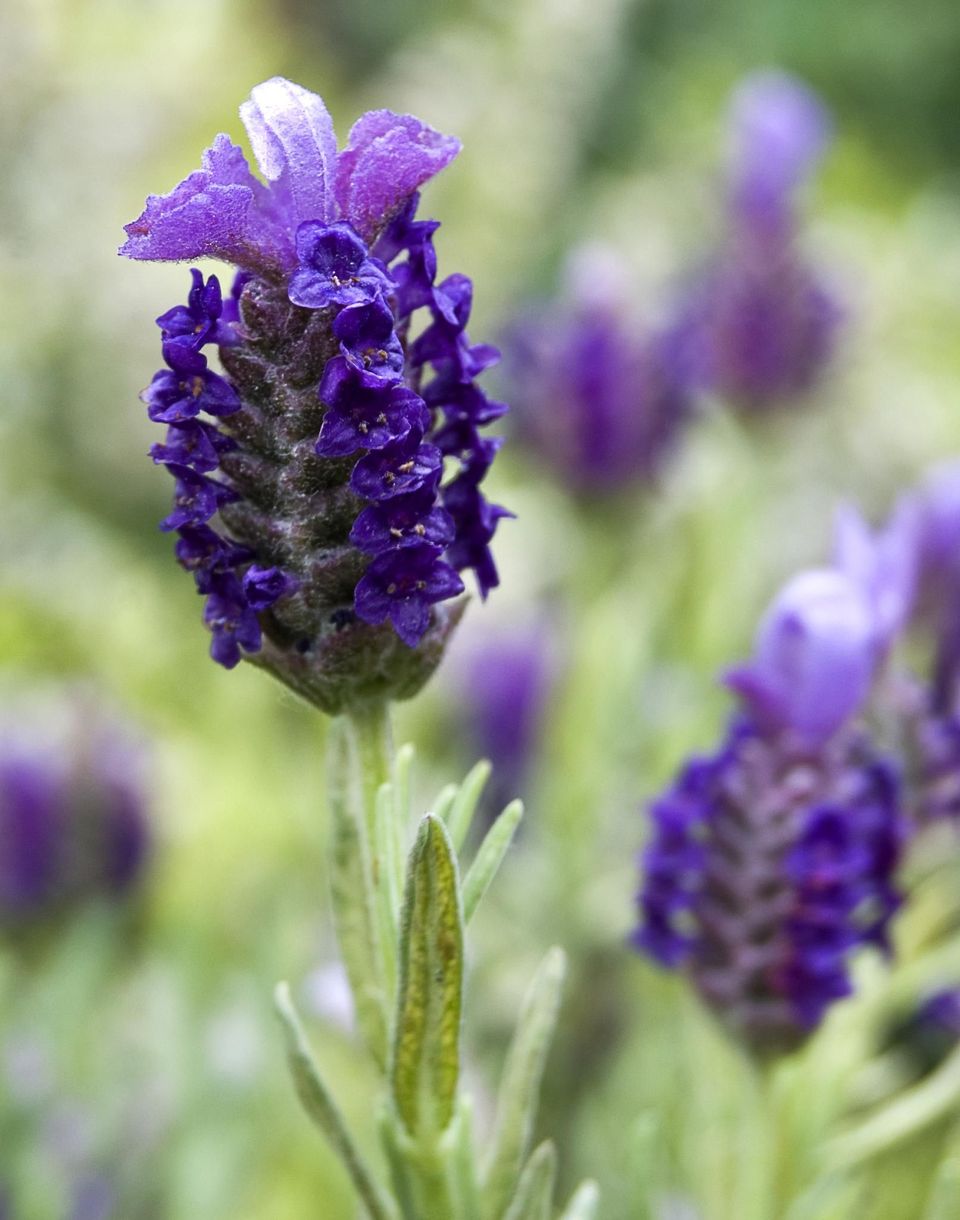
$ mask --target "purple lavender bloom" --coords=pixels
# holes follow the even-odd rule
[[[735,718],[723,746],[715,755],[689,762],[671,788],[652,805],[653,836],[643,855],[644,882],[638,898],[641,921],[634,943],[666,968],[685,968],[705,1001],[739,1040],[760,1057],[788,1052],[806,1040],[834,1001],[851,993],[849,958],[861,946],[874,945],[888,952],[887,927],[900,901],[894,878],[904,836],[895,770],[855,731],[844,730],[816,750],[803,749],[785,735],[773,735],[744,718]]]
[[[826,741],[861,707],[870,688],[879,652],[877,625],[870,601],[861,587],[842,571],[825,569],[803,572],[789,581],[760,621],[753,660],[730,670],[725,677],[726,684],[743,698],[756,720],[775,731],[788,730],[814,746]]]
[[[821,275],[809,266],[798,246],[794,201],[797,190],[811,174],[829,140],[830,122],[819,100],[798,81],[777,72],[749,77],[735,94],[731,114],[733,153],[731,158],[727,234],[722,248],[691,294],[683,322],[686,356],[698,380],[744,411],[761,412],[787,404],[815,385],[830,361],[843,312]]]
[[[493,815],[515,797],[524,795],[541,739],[556,668],[553,656],[551,630],[542,622],[489,631],[470,645],[458,671],[456,707],[461,708],[472,753],[489,759],[494,766],[486,797]]]
[[[436,221],[417,221],[418,188],[453,159],[460,145],[411,117],[380,110],[361,117],[340,153],[321,98],[276,77],[256,87],[240,112],[265,184],[252,176],[241,151],[222,135],[204,155],[203,167],[165,197],[150,196],[120,253],[139,259],[221,258],[240,269],[227,302],[216,279],[193,271],[188,301],[159,317],[166,365],[144,394],[150,417],[169,426],[165,441],[150,452],[176,479],[174,506],[161,527],[177,533],[176,557],[195,577],[216,660],[229,668],[247,656],[329,712],[356,700],[413,694],[434,668],[463,607],[442,605],[464,591],[457,570],[473,567],[482,596],[498,582],[489,544],[504,510],[488,502],[479,488],[498,445],[478,432],[507,409],[489,400],[473,379],[497,359],[495,348],[470,342],[466,332],[474,290],[468,277],[454,274],[437,284]],[[216,343],[226,376],[211,371],[203,348]],[[430,311],[422,327],[410,315]]]
[[[18,934],[55,925],[95,899],[126,900],[140,885],[149,854],[151,838],[136,750],[110,725],[78,715],[67,732],[36,728],[27,737],[22,730],[6,729],[0,739],[0,932]]]
[[[607,497],[655,482],[671,457],[692,414],[693,402],[673,335],[648,333],[634,318],[628,290],[611,252],[593,246],[579,251],[570,261],[563,291],[557,301],[528,309],[514,324],[508,338],[508,362],[517,436],[532,456],[578,496],[592,498]]]
[[[888,953],[887,926],[900,901],[894,878],[906,832],[897,769],[875,749],[857,720],[866,703],[883,646],[886,602],[872,581],[878,566],[863,564],[871,580],[860,583],[846,572],[825,569],[803,572],[788,582],[761,620],[752,660],[724,676],[745,706],[733,718],[723,745],[712,757],[693,759],[652,807],[653,835],[643,857],[644,881],[639,897],[641,924],[635,943],[665,967],[687,967],[702,997],[749,1048],[761,1056],[790,1050],[810,1035],[832,1002],[850,993],[849,957],[859,947],[872,943]]]

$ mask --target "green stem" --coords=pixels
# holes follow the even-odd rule
[[[373,847],[376,834],[376,798],[381,785],[390,780],[393,749],[388,703],[383,702],[370,702],[352,706],[346,714],[365,817],[368,839]]]
[[[780,1172],[780,1147],[777,1111],[773,1101],[769,1069],[749,1062],[745,1064],[741,1120],[738,1126],[741,1144],[738,1154],[738,1169],[736,1183],[736,1197],[732,1214],[738,1220],[772,1220],[780,1214],[778,1202],[778,1176]]]
[[[361,831],[364,836],[372,890],[371,897],[379,928],[379,953],[388,1011],[392,1011],[397,973],[397,943],[399,915],[390,872],[395,853],[395,839],[399,829],[378,817],[378,795],[383,785],[391,781],[393,766],[393,745],[388,703],[384,702],[369,702],[352,706],[345,716],[345,725],[350,746],[351,763]]]

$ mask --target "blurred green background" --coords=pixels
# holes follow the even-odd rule
[[[544,1128],[561,1132],[568,1175],[599,1175],[609,1217],[695,1216],[669,1200],[697,1199],[708,1220],[725,1153],[708,1142],[729,1099],[699,1086],[730,1071],[724,1048],[696,1025],[676,987],[627,953],[642,805],[688,750],[714,741],[725,702],[712,675],[746,649],[758,612],[786,573],[826,556],[832,508],[844,496],[877,513],[930,462],[960,449],[960,13],[952,0],[930,0],[921,13],[893,1],[761,0],[272,0],[7,0],[0,12],[0,403],[0,686],[5,704],[82,689],[116,709],[150,742],[152,808],[160,841],[143,912],[132,929],[94,910],[30,963],[0,955],[0,1094],[6,1113],[0,1175],[34,1183],[24,1220],[60,1220],[81,1161],[110,1179],[117,1220],[335,1220],[355,1214],[344,1176],[296,1108],[269,1013],[270,988],[280,976],[317,1001],[310,1031],[352,1122],[372,1142],[369,1081],[362,1055],[330,1017],[332,944],[324,881],[323,722],[250,666],[226,673],[208,661],[198,599],[155,524],[166,511],[169,483],[144,455],[155,435],[136,396],[160,362],[155,317],[185,295],[185,268],[120,262],[114,251],[147,192],[165,192],[191,170],[217,130],[243,142],[236,108],[255,82],[282,73],[323,95],[342,136],[365,108],[408,110],[463,139],[464,154],[427,192],[426,208],[440,219],[440,274],[462,269],[476,281],[475,339],[495,338],[524,298],[550,289],[569,245],[601,236],[618,247],[646,316],[657,321],[718,230],[725,100],[742,72],[772,64],[798,73],[819,91],[835,116],[838,137],[810,206],[807,241],[839,286],[851,316],[834,370],[817,399],[753,429],[718,411],[694,426],[664,486],[618,511],[615,528],[578,510],[518,453],[504,452],[492,493],[519,514],[497,537],[504,582],[486,606],[472,604],[459,644],[430,688],[398,715],[398,739],[417,742],[420,806],[473,760],[463,712],[473,694],[462,660],[475,640],[540,614],[559,622],[560,676],[528,792],[528,828],[476,927],[469,997],[470,1071],[481,1117],[525,979],[549,942],[565,942],[576,961],[566,1027],[547,1082]],[[10,1072],[27,1033],[51,1062],[51,1083],[30,1102],[17,1102]],[[64,1107],[83,1134],[81,1154],[67,1138],[44,1143]],[[696,1033],[675,1035],[677,1011]]]

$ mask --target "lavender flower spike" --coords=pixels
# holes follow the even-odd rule
[[[889,952],[888,925],[901,900],[894,880],[905,832],[897,768],[876,750],[857,720],[867,696],[878,651],[876,619],[867,593],[842,572],[825,570],[804,573],[790,581],[762,620],[754,660],[726,677],[745,705],[732,719],[722,746],[712,755],[691,760],[651,808],[652,836],[644,852],[637,947],[668,968],[685,968],[706,1004],[751,1052],[761,1058],[789,1052],[811,1035],[832,1003],[851,992],[850,959],[856,949],[870,944]]]
[[[461,274],[436,283],[435,221],[416,221],[417,188],[452,160],[460,145],[414,118],[380,110],[360,118],[341,153],[323,100],[301,87],[277,77],[255,87],[241,112],[264,183],[253,177],[241,152],[222,135],[204,155],[203,168],[165,197],[150,196],[144,214],[130,225],[121,253],[140,259],[221,258],[241,271],[226,302],[216,278],[194,272],[188,303],[158,317],[165,365],[143,395],[151,419],[169,426],[165,440],[150,453],[175,479],[174,506],[161,528],[177,533],[176,557],[195,577],[215,660],[228,668],[250,658],[327,712],[338,712],[358,702],[412,696],[432,672],[462,609],[463,570],[473,569],[482,597],[498,580],[489,545],[503,509],[488,502],[479,488],[500,443],[478,432],[507,409],[488,400],[475,379],[498,358],[495,350],[466,337],[473,285]],[[225,375],[212,371],[206,349],[216,346]],[[424,327],[411,315],[427,310]]]

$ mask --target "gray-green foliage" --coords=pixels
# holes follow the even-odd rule
[[[511,803],[492,826],[466,868],[462,852],[490,767],[480,762],[459,786],[449,785],[419,823],[401,886],[402,843],[409,826],[411,748],[405,746],[388,769],[385,721],[367,716],[337,723],[331,742],[331,802],[333,817],[332,896],[337,930],[356,1005],[359,1028],[384,1081],[379,1127],[390,1183],[381,1183],[357,1147],[313,1057],[285,985],[277,990],[277,1009],[286,1031],[288,1057],[301,1101],[346,1168],[367,1213],[375,1220],[551,1220],[557,1171],[556,1149],[549,1140],[531,1151],[541,1077],[559,1009],[566,960],[560,948],[551,948],[531,984],[507,1057],[499,1093],[496,1124],[489,1149],[480,1158],[473,1139],[471,1105],[461,1086],[461,1042],[464,964],[464,925],[476,910],[506,854],[523,812],[519,800]],[[596,1213],[596,1185],[587,1183],[577,1191],[564,1214],[568,1220],[588,1220]]]

